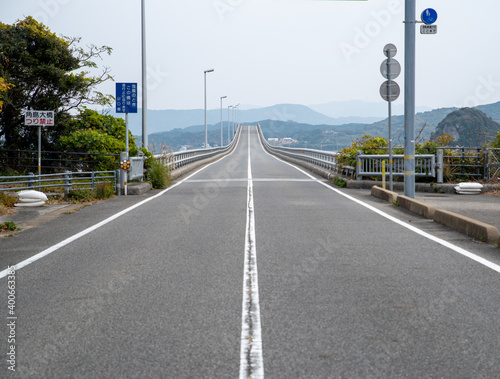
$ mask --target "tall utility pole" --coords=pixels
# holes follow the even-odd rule
[[[221,122],[221,148],[223,145],[223,130],[222,107],[222,100],[225,98],[227,98],[227,96],[224,96],[220,97],[220,106]]]
[[[146,53],[146,34],[145,11],[145,0],[141,0],[141,19],[142,41],[141,45],[142,49],[142,141],[143,147],[148,148],[148,141],[147,118],[147,76]]]
[[[233,106],[229,105],[231,106],[228,106],[228,143],[232,142],[231,141],[230,128],[230,110]]]
[[[207,108],[206,89],[206,74],[214,71],[214,69],[209,69],[211,70],[205,70],[204,73],[204,101],[205,129],[205,148],[208,148],[207,129]]]
[[[405,126],[404,149],[404,195],[415,199],[415,134],[414,130],[415,120],[415,56],[416,22],[416,9],[415,0],[405,0],[405,73],[404,120]]]

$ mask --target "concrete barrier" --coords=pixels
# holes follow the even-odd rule
[[[425,203],[411,198],[403,195],[398,195],[397,200],[400,207],[404,209],[428,219],[433,219],[436,209],[434,206]]]
[[[398,194],[396,193],[379,187],[375,185],[371,189],[371,195],[387,201],[393,203],[397,202]]]
[[[140,195],[147,192],[151,190],[152,187],[150,183],[146,182],[137,182],[133,183],[129,183],[127,186],[127,195]]]
[[[436,210],[433,218],[434,222],[447,226],[471,237],[487,243],[493,244],[499,240],[499,233],[496,227],[446,210]]]

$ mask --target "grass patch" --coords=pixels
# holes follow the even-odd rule
[[[170,170],[167,166],[163,165],[159,160],[153,158],[150,159],[147,171],[147,178],[151,183],[153,188],[158,189],[163,189],[168,187],[171,183],[172,179],[171,175]]]
[[[347,181],[341,177],[337,176],[334,176],[332,180],[335,185],[341,188],[345,188],[347,185]]]
[[[16,197],[3,193],[0,192],[0,215],[5,215],[10,213],[13,208],[15,203],[16,203],[17,199]]]
[[[97,184],[95,189],[79,188],[72,190],[66,195],[65,199],[70,201],[74,203],[86,202],[90,202],[96,200],[102,200],[111,198],[114,194],[114,188],[112,184],[108,182],[104,182]]]
[[[107,199],[111,198],[114,194],[114,188],[112,184],[108,182],[104,182],[102,183],[98,183],[96,186],[95,191],[95,195],[97,199]]]
[[[5,193],[0,193],[0,204],[4,205],[6,207],[14,207],[15,202],[16,204],[17,198],[14,196],[12,196]]]
[[[0,225],[0,232],[7,231],[16,231],[21,230],[15,223],[11,221],[8,221]]]

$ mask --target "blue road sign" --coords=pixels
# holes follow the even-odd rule
[[[138,95],[137,87],[137,83],[116,83],[116,113],[137,113],[137,93]]]
[[[437,13],[434,9],[430,8],[428,8],[424,10],[421,15],[421,19],[425,24],[429,25],[434,23],[437,19]]]

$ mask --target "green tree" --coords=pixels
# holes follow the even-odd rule
[[[494,148],[500,148],[500,132],[498,132],[496,136],[494,141],[491,143],[491,147]]]
[[[5,92],[11,87],[5,80],[5,79],[0,77],[0,112],[2,111],[3,101],[3,97]]]
[[[96,111],[88,109],[83,109],[78,116],[69,121],[68,126],[69,135],[59,137],[58,145],[59,149],[73,152],[77,152],[99,154],[118,154],[125,151],[125,137],[126,125],[123,119],[107,115],[100,114]],[[100,156],[92,160],[97,160],[99,169],[104,170],[112,170],[118,168],[118,158],[113,156]],[[137,155],[137,149],[135,139],[129,130],[129,152],[131,156]]]
[[[387,140],[381,137],[374,137],[368,134],[364,134],[361,138],[357,138],[352,144],[351,146],[340,150],[339,155],[337,158],[337,162],[344,165],[352,166],[356,166],[356,155],[357,151],[361,151],[364,154],[382,155],[388,153],[388,149],[384,149],[388,146]]]
[[[94,89],[97,85],[111,78],[108,68],[104,68],[101,74],[97,76],[90,75],[90,70],[98,67],[93,60],[105,53],[110,54],[112,48],[91,46],[86,50],[77,46],[80,40],[76,38],[58,37],[45,26],[30,16],[12,25],[0,23],[0,76],[9,87],[1,96],[0,101],[3,101],[3,108],[0,114],[0,145],[12,149],[33,149],[37,142],[37,128],[24,126],[23,111],[27,109],[55,111],[55,126],[43,129],[42,149],[53,149],[59,137],[65,134],[71,110],[89,104],[112,105],[112,96],[106,96]]]

